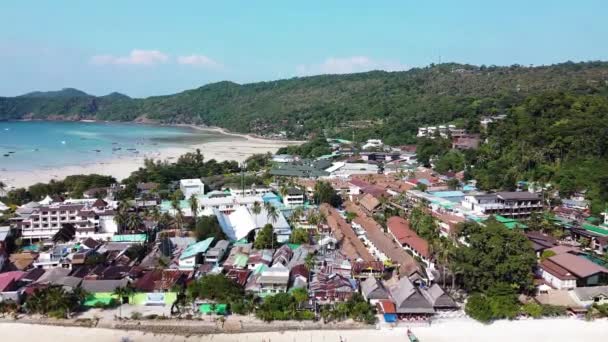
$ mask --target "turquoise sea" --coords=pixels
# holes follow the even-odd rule
[[[173,147],[205,142],[236,138],[216,132],[196,130],[192,128],[184,127],[118,123],[80,122],[59,122],[29,121],[27,122],[0,122],[0,170],[15,171],[57,167],[92,163],[127,156],[140,156],[167,147]]]

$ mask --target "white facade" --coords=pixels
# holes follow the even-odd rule
[[[251,188],[245,188],[244,190],[239,188],[230,188],[229,190],[232,195],[239,196],[260,196],[273,191],[269,188],[265,187],[258,188],[254,187],[249,187]]]
[[[274,162],[281,163],[290,163],[295,161],[295,158],[291,155],[285,154],[281,154],[279,155],[275,155],[272,157],[272,161]]]
[[[574,279],[570,279],[564,280],[557,277],[544,269],[540,268],[539,272],[542,278],[553,288],[562,290],[565,289],[573,289],[577,287],[576,280]]]
[[[383,147],[383,143],[382,140],[378,139],[369,139],[362,147],[363,150],[373,148],[379,148]]]
[[[180,182],[180,189],[184,195],[187,200],[193,195],[204,195],[204,185],[200,179],[181,179]]]
[[[304,204],[304,191],[302,191],[298,189],[289,189],[287,193],[283,198],[283,204],[286,206],[299,206]]]
[[[94,204],[96,200],[90,201],[69,200],[61,203],[54,203],[47,205],[42,205],[34,209],[32,213],[21,222],[21,231],[23,239],[34,239],[39,240],[50,239],[61,229],[64,224],[72,224],[76,229],[76,238],[80,239],[93,236],[101,229],[113,231],[118,231],[113,222],[116,203],[106,203],[96,206]]]
[[[263,203],[263,200],[261,196],[240,196],[229,195],[225,196],[220,196],[208,198],[203,197],[198,199],[200,208],[200,214],[205,216],[214,215],[214,211],[217,210],[225,214],[229,214],[240,208],[251,208],[255,202]]]
[[[454,137],[458,137],[463,136],[467,132],[463,129],[459,129],[454,125],[438,125],[440,126],[435,126],[419,127],[417,137],[421,137],[434,138],[438,132],[442,138],[446,138],[449,136]]]

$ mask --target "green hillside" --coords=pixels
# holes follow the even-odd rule
[[[569,63],[539,67],[482,67],[454,64],[443,64],[401,72],[384,72],[380,71],[343,75],[323,75],[241,85],[230,82],[220,82],[172,95],[135,99],[117,94],[99,97],[91,96],[74,89],[45,93],[33,93],[18,97],[0,98],[0,119],[91,119],[124,121],[151,120],[166,123],[190,123],[220,126],[234,131],[264,134],[271,132],[287,131],[290,137],[306,137],[311,133],[317,133],[324,129],[329,134],[351,138],[354,132],[357,140],[377,135],[392,144],[413,142],[414,133],[418,125],[445,122],[455,122],[470,126],[480,115],[508,112],[511,108],[522,105],[527,97],[547,92],[563,92],[575,95],[597,94],[604,97],[608,92],[608,63],[601,62]]]

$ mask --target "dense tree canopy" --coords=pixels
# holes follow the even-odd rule
[[[314,194],[314,201],[318,204],[327,203],[334,207],[339,207],[342,203],[342,199],[331,185],[331,184],[325,181],[319,181],[315,183]]]
[[[470,292],[484,292],[501,284],[506,284],[519,291],[529,291],[532,287],[532,269],[536,262],[536,258],[530,242],[521,232],[509,230],[494,219],[489,219],[484,225],[468,222],[461,225],[460,235],[464,238],[469,246],[462,246],[456,250],[455,262],[462,271],[464,289]]]
[[[277,154],[288,154],[295,155],[299,156],[303,158],[316,158],[324,155],[331,154],[331,150],[329,145],[325,138],[319,137],[310,141],[300,145],[293,145],[285,147],[280,148],[277,152]]]
[[[203,216],[198,219],[196,223],[195,230],[195,235],[198,241],[200,241],[212,237],[217,241],[222,240],[227,238],[220,226],[216,216]]]
[[[501,113],[531,95],[550,90],[570,92],[579,94],[606,93],[607,64],[602,62],[576,63],[569,62],[551,66],[527,67],[516,65],[503,67],[444,64],[398,72],[373,71],[364,73],[341,75],[323,75],[241,85],[230,82],[220,82],[168,96],[159,96],[142,99],[132,99],[120,94],[97,97],[73,90],[0,99],[0,119],[43,118],[87,119],[131,121],[141,117],[165,123],[189,123],[219,126],[236,131],[264,134],[285,131],[289,137],[306,137],[309,133],[326,131],[329,136],[338,136],[359,141],[381,137],[388,144],[412,143],[419,125],[462,121],[469,130],[478,127],[475,120],[479,115]]]

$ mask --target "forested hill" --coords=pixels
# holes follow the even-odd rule
[[[561,92],[573,95],[592,95],[608,96],[608,62],[573,63],[569,62],[552,66],[532,67],[515,66],[505,67],[483,67],[455,64],[442,64],[400,72],[375,71],[348,75],[323,75],[241,85],[230,82],[220,82],[172,95],[137,99],[133,99],[119,93],[96,97],[74,89],[66,89],[56,92],[37,92],[15,97],[0,97],[0,119],[89,119],[127,121],[140,120],[168,123],[192,123],[219,126],[235,131],[262,133],[286,131],[293,137],[303,137],[324,129],[330,134],[351,137],[355,131],[357,141],[372,136],[382,137],[390,144],[412,142],[414,132],[419,125],[446,122],[454,122],[466,125],[475,122],[480,115],[509,112],[512,108],[522,105],[528,97],[550,92]]]

